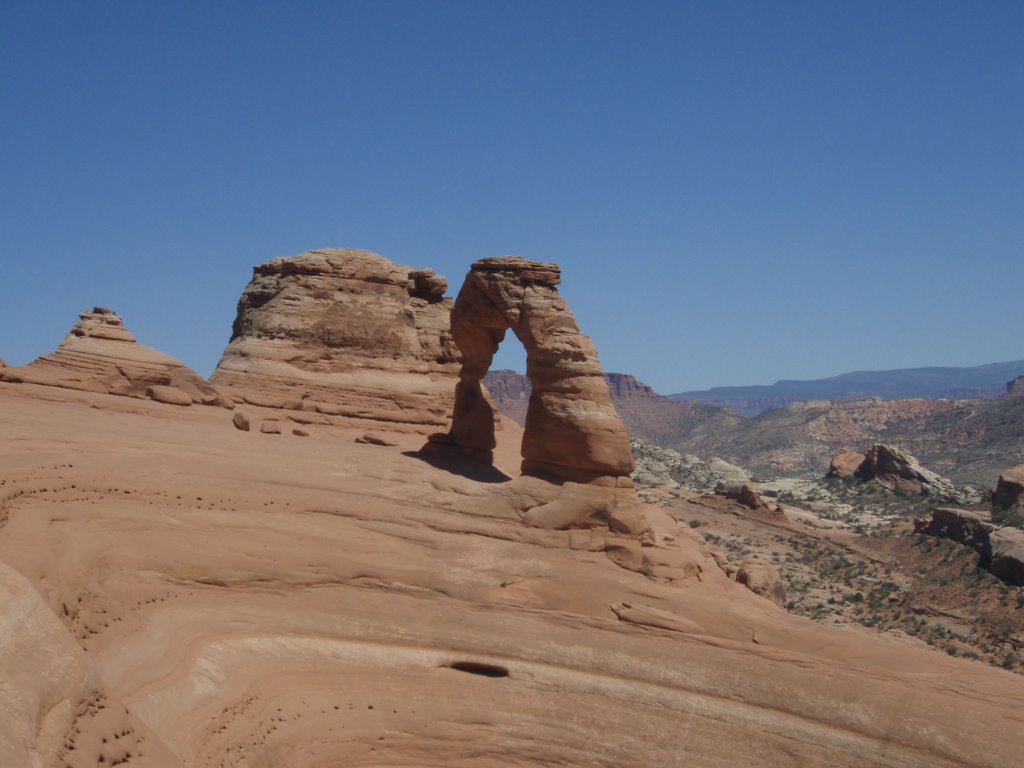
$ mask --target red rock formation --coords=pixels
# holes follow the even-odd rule
[[[532,386],[521,450],[523,477],[500,492],[528,525],[549,529],[598,528],[633,539],[629,544],[610,540],[605,551],[622,567],[641,568],[648,559],[635,546],[639,540],[655,543],[651,521],[641,508],[629,477],[634,465],[626,431],[616,412],[593,344],[582,332],[555,287],[560,281],[559,266],[510,256],[475,261],[452,309],[452,336],[461,351],[463,363],[456,388],[451,430],[445,435],[433,435],[423,452],[430,454],[456,453],[490,463],[495,445],[495,415],[481,382],[504,335],[511,328],[527,352],[527,370]],[[671,564],[673,553],[658,553]]]
[[[993,523],[991,514],[984,511],[949,508],[935,508],[930,519],[925,518],[914,521],[914,529],[916,533],[950,539],[973,549],[979,556],[979,566],[987,569],[1007,584],[1024,585],[1024,531],[1013,527],[998,527]]]
[[[923,496],[935,496],[958,502],[962,501],[962,497],[948,480],[921,466],[916,458],[898,448],[882,444],[876,444],[868,452],[863,461],[856,469],[855,477],[863,481],[875,480],[891,490]]]
[[[726,567],[726,573],[738,583],[744,585],[753,592],[772,601],[781,608],[785,608],[787,603],[787,595],[785,585],[777,568],[767,560],[755,557],[746,559],[733,566]]]
[[[617,415],[593,344],[581,331],[555,286],[561,281],[558,265],[528,261],[519,257],[502,257],[479,260],[472,265],[451,313],[452,335],[463,356],[450,436],[454,445],[486,453],[495,447],[493,411],[482,392],[481,381],[507,330],[511,329],[527,349],[527,373],[532,385],[522,449],[524,471],[574,479],[599,476],[625,477],[634,469],[626,431]]]
[[[1019,586],[1024,586],[1024,531],[1010,527],[1006,527],[994,530],[990,536],[992,552],[990,567],[991,572],[1006,583]]]
[[[144,768],[421,766],[549,768],[553,766],[744,766],[828,766],[1006,768],[1021,762],[1021,676],[865,629],[823,626],[780,609],[726,578],[697,532],[663,514],[651,522],[659,539],[674,536],[681,555],[673,566],[664,549],[599,531],[529,529],[494,504],[493,484],[439,470],[390,448],[353,444],[361,428],[323,425],[319,439],[241,433],[216,409],[194,408],[187,418],[166,418],[166,407],[34,387],[2,386],[0,395],[0,689],[0,767]],[[401,448],[412,448],[420,439],[402,435]]]
[[[1019,465],[1004,471],[999,478],[991,499],[993,507],[1008,510],[1018,507],[1024,507],[1024,465]]]
[[[323,249],[269,261],[254,268],[254,277],[241,295],[231,338],[211,380],[253,405],[289,408],[375,421],[434,428],[448,424],[459,356],[448,331],[451,301],[443,298],[448,283],[432,271],[399,265],[366,250]]]
[[[716,490],[714,494],[736,502],[754,512],[773,517],[786,517],[780,505],[770,506],[753,486],[747,483],[736,486],[728,486]]]
[[[79,315],[80,319],[53,353],[43,356],[24,366],[4,368],[0,374],[3,380],[52,386],[135,397],[149,397],[158,401],[186,405],[194,403],[230,406],[230,402],[200,376],[179,360],[138,342],[114,311],[106,308],[95,307]]]
[[[851,478],[855,476],[858,469],[865,460],[865,455],[848,449],[843,448],[834,454],[830,461],[830,466],[826,477]]]

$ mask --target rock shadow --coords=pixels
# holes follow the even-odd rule
[[[479,482],[497,484],[508,482],[513,479],[492,465],[487,465],[468,460],[458,456],[448,456],[441,454],[425,454],[418,451],[402,451],[403,455],[420,460],[438,469]]]

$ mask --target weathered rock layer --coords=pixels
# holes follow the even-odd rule
[[[11,382],[22,382],[133,397],[149,397],[158,401],[184,405],[195,403],[214,405],[229,405],[228,401],[212,386],[194,371],[179,360],[138,342],[113,310],[101,307],[80,314],[80,319],[53,353],[43,356],[24,366],[0,368],[0,379]]]
[[[433,271],[398,265],[370,251],[350,249],[321,249],[269,261],[254,268],[253,278],[241,295],[230,341],[211,380],[252,404],[433,428],[446,425],[453,403],[452,393],[458,370],[458,352],[448,331],[451,302],[443,297],[448,283]]]

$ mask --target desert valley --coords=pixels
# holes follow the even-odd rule
[[[981,400],[881,399],[798,402],[752,417],[714,405],[665,399],[628,375],[603,373],[596,351],[558,291],[559,267],[512,257],[481,259],[469,267],[460,291],[431,269],[402,266],[365,250],[321,249],[261,263],[242,293],[224,354],[210,380],[139,340],[113,308],[85,310],[57,349],[24,366],[0,365],[0,764],[6,768],[77,768],[120,765],[177,768],[338,768],[342,766],[1010,766],[1024,754],[1024,437],[1020,380],[1000,398]],[[501,341],[525,346],[529,377],[487,370]]]

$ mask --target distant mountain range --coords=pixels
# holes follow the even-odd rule
[[[706,458],[717,456],[768,478],[781,475],[820,476],[826,471],[830,456],[841,447],[865,452],[875,442],[888,442],[908,450],[930,468],[959,481],[990,485],[1004,468],[1024,462],[1024,375],[984,388],[975,384],[979,379],[951,376],[946,381],[971,382],[962,391],[985,389],[985,398],[861,397],[819,398],[785,404],[751,417],[728,408],[700,401],[680,402],[657,394],[647,385],[627,374],[607,373],[606,377],[614,404],[631,435],[651,443]],[[520,424],[524,423],[531,388],[528,377],[508,370],[488,372],[484,380],[497,407]],[[881,378],[892,373],[891,381],[922,371],[921,380],[936,379],[935,371],[972,371],[1015,370],[1024,361],[963,369],[911,369],[876,373]],[[819,382],[782,382],[778,384],[813,384]],[[869,374],[849,374],[826,381]],[[948,397],[953,389],[940,389]]]
[[[1006,392],[1006,382],[1024,374],[1024,359],[969,367],[929,367],[874,371],[857,371],[816,380],[781,380],[769,385],[715,387],[709,390],[684,392],[668,395],[671,399],[682,402],[696,401],[732,409],[751,416],[796,402],[819,400],[838,400],[869,397],[879,397],[885,399],[922,398],[960,400],[998,398]]]
[[[735,412],[698,402],[690,403],[677,402],[654,392],[650,386],[627,374],[606,372],[605,376],[615,407],[631,435],[656,444],[670,445],[682,435],[697,439],[712,439],[717,435],[731,431],[747,419]],[[483,380],[500,412],[524,426],[531,389],[530,381],[525,375],[509,370],[488,371]]]

